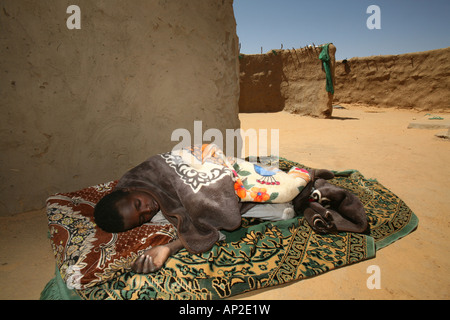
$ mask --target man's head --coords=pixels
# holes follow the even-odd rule
[[[159,205],[151,195],[151,194],[141,189],[118,189],[107,195],[100,200],[95,207],[94,214],[94,218],[97,225],[103,230],[107,232],[114,233],[123,232],[132,229],[150,221],[159,210]]]

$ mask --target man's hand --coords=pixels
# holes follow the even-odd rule
[[[174,241],[165,245],[157,246],[145,251],[132,265],[132,270],[137,273],[149,273],[154,272],[162,268],[169,257],[183,247],[180,240],[178,239]]]
[[[137,258],[132,267],[132,270],[137,273],[149,273],[154,272],[158,270],[163,266],[170,255],[170,249],[166,246],[157,246],[145,251],[144,254]]]

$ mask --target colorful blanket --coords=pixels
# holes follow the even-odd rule
[[[330,182],[350,191],[360,198],[364,205],[369,219],[371,230],[369,235],[342,233],[321,235],[314,232],[303,217],[299,216],[287,221],[271,222],[263,222],[253,219],[243,219],[240,229],[227,233],[226,241],[216,242],[210,251],[198,254],[193,254],[184,249],[168,260],[164,268],[153,274],[141,275],[129,271],[126,261],[132,260],[128,251],[119,258],[116,253],[124,246],[111,236],[107,246],[103,245],[103,256],[93,248],[81,248],[85,242],[84,233],[100,239],[101,234],[97,229],[95,236],[84,230],[91,221],[89,209],[78,210],[84,201],[82,194],[87,191],[55,196],[48,201],[49,223],[50,228],[54,227],[55,220],[59,226],[58,233],[53,233],[51,238],[57,260],[57,276],[49,282],[42,294],[41,299],[51,298],[114,299],[223,299],[242,293],[305,279],[328,271],[375,257],[376,251],[407,235],[417,227],[418,219],[402,200],[375,180],[366,179],[357,171],[335,172],[336,177]],[[65,271],[70,268],[70,258],[73,265],[80,260],[81,254],[88,255],[96,251],[98,255],[96,259],[103,262],[106,273],[97,268],[93,281],[88,281],[81,286],[66,290],[61,284],[69,278]],[[293,167],[311,170],[299,164],[285,159],[280,159],[279,168],[286,173]],[[159,236],[167,236],[170,242],[170,231],[167,225],[155,226],[151,236],[155,236],[160,228],[164,229]],[[91,187],[89,192],[91,200],[101,197],[95,187]],[[73,220],[75,210],[79,216],[84,216],[85,224]],[[68,217],[72,218],[71,231],[63,232],[65,224],[69,224]],[[128,239],[140,232],[131,230],[130,234],[123,236]],[[73,229],[79,238],[74,242]],[[59,214],[59,219],[50,219]],[[111,190],[111,182],[106,189]],[[64,215],[63,210],[69,213]]]

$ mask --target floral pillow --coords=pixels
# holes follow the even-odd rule
[[[59,193],[47,198],[47,214],[49,226],[51,243],[59,270],[62,277],[70,289],[85,289],[108,281],[129,271],[134,260],[145,250],[154,246],[168,243],[176,238],[176,229],[170,224],[155,224],[149,223],[123,233],[113,234],[105,232],[96,226],[93,216],[95,204],[105,195],[113,190],[118,181],[114,181],[67,193]]]
[[[243,161],[234,163],[234,169],[238,177],[234,185],[236,193],[241,201],[258,202],[284,203],[292,200],[299,194],[311,179],[307,170],[296,167],[292,167],[287,173],[276,167],[269,167],[259,164]]]

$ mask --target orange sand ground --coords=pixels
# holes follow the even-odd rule
[[[266,290],[240,295],[235,298],[255,299],[450,299],[450,236],[448,232],[450,225],[450,140],[439,139],[434,135],[444,130],[407,129],[408,124],[415,119],[421,118],[426,112],[343,105],[346,109],[334,109],[334,119],[327,120],[293,115],[283,112],[268,114],[240,114],[243,129],[280,129],[280,155],[312,167],[337,170],[358,169],[366,178],[375,178],[404,200],[419,218],[419,227],[414,233],[377,252],[377,256],[373,259],[326,273],[317,277]],[[54,260],[47,234],[47,223],[44,209],[8,217],[0,217],[0,299],[39,299],[40,293],[54,273]],[[369,276],[366,270],[371,265],[379,265],[381,272],[381,289],[368,290],[366,283]],[[441,114],[445,118],[450,118],[450,114]]]

